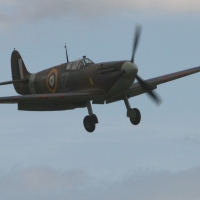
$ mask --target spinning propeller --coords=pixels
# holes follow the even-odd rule
[[[138,82],[141,86],[153,100],[156,104],[160,105],[162,102],[161,100],[152,90],[148,83],[143,80],[140,76],[136,75],[136,78]],[[133,48],[131,62],[134,63],[134,59],[135,55],[138,45],[141,33],[141,26],[139,25],[136,26],[134,41],[133,39]]]

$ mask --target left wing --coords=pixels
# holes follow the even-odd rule
[[[153,90],[157,88],[157,85],[161,84],[178,79],[192,74],[200,72],[200,67],[196,67],[194,68],[193,68],[177,72],[165,75],[150,79],[144,81],[149,85],[149,87]],[[129,97],[133,97],[147,92],[138,84],[140,83],[134,83],[129,89],[126,93],[128,96]]]
[[[51,102],[70,101],[83,101],[99,99],[98,98],[101,94],[102,96],[102,91],[98,90],[90,90],[92,91],[84,92],[77,92],[61,93],[41,94],[23,95],[13,96],[5,97],[1,97],[0,99],[0,103],[7,103],[9,104],[23,102],[30,102],[34,103],[45,102]]]

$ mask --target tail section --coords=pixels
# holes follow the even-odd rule
[[[12,78],[14,82],[13,83],[15,89],[17,93],[22,94],[30,94],[30,92],[28,82],[20,82],[20,80],[26,79],[30,77],[31,74],[28,71],[21,56],[18,51],[14,50],[12,53],[11,58],[11,64]]]

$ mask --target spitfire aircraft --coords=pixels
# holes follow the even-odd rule
[[[200,67],[193,68],[166,75],[153,78],[144,81],[138,74],[138,68],[134,61],[134,59],[140,36],[141,30],[141,26],[136,26],[135,36],[133,44],[132,60],[109,62],[95,63],[85,56],[81,59],[69,62],[66,48],[67,62],[63,64],[47,69],[37,73],[29,73],[19,52],[15,50],[12,52],[11,61],[12,81],[2,82],[0,85],[12,84],[19,96],[0,97],[0,103],[14,103],[18,104],[18,110],[29,111],[53,111],[68,110],[78,108],[83,108],[87,107],[88,111],[88,115],[84,118],[83,122],[85,129],[89,132],[93,132],[98,121],[97,116],[93,113],[91,103],[96,104],[106,104],[122,100],[124,101],[127,111],[127,116],[133,125],[138,125],[141,119],[141,115],[139,110],[135,108],[132,109],[129,102],[129,98],[146,93],[158,104],[160,104],[161,100],[153,91],[158,85],[199,72],[200,72]]]

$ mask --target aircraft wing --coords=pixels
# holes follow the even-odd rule
[[[101,91],[97,90],[90,90],[92,91],[84,92],[73,92],[63,93],[39,94],[21,95],[16,96],[0,97],[0,103],[10,104],[22,102],[29,102],[36,103],[41,102],[43,103],[48,102],[52,102],[71,101],[79,101],[89,100],[95,99],[99,97],[102,93]]]
[[[94,89],[96,90],[92,90],[83,92],[74,92],[62,93],[40,94],[22,95],[5,97],[0,97],[0,103],[10,104],[15,103],[22,103],[20,104],[33,103],[42,103],[43,105],[47,103],[54,102],[79,102],[81,101],[105,99],[107,103],[110,103],[121,100],[123,99],[123,95],[121,96],[112,97],[108,99],[106,98],[107,96],[104,91],[98,90]],[[157,85],[161,84],[190,75],[195,73],[200,72],[200,67],[195,67],[197,68],[193,68],[161,76],[153,78],[144,81],[149,85],[149,86],[152,90],[156,89]],[[135,83],[125,92],[128,96],[129,97],[133,97],[142,94],[147,92],[141,87],[139,83]]]
[[[177,72],[161,76],[153,78],[144,81],[150,86],[150,88],[153,90],[157,88],[157,85],[161,84],[178,79],[192,74],[200,72],[200,67],[197,67],[193,68]],[[129,88],[130,89],[126,92],[129,97],[133,97],[142,94],[147,92],[143,89],[142,88],[139,83],[135,83]]]

